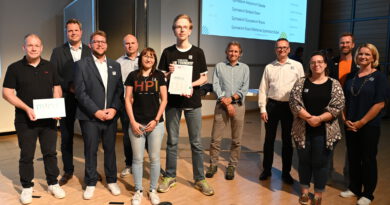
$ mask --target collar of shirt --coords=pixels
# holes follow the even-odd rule
[[[92,56],[93,58],[95,63],[97,63],[102,64],[107,62],[107,59],[105,55],[104,57],[104,61],[102,62],[97,58],[93,55]]]
[[[228,65],[232,67],[239,66],[240,64],[239,60],[234,66],[232,65],[231,65],[230,61],[226,60],[225,62],[227,66]]]
[[[273,63],[274,66],[280,66],[288,64],[291,64],[290,58],[288,58],[284,64],[282,64],[276,59]]]
[[[29,63],[27,60],[27,58],[28,57],[24,56],[22,61],[23,65],[28,66],[34,67],[34,66],[33,66],[30,64]],[[34,68],[41,66],[39,65],[45,64],[45,63],[41,57],[40,56],[40,61],[39,64]]]
[[[82,50],[82,42],[80,45],[76,50],[68,41],[69,46],[71,50],[76,51]]]
[[[126,52],[123,56],[124,59],[128,59],[129,60],[134,61],[139,57],[140,53],[138,52],[137,51],[137,56],[133,59],[130,58],[127,54]]]

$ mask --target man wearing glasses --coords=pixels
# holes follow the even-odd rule
[[[262,78],[259,89],[259,97],[258,102],[261,114],[261,118],[264,122],[266,131],[264,145],[263,149],[264,153],[263,166],[263,171],[258,180],[267,180],[272,174],[271,172],[273,160],[274,146],[278,122],[281,121],[282,133],[282,181],[288,184],[293,184],[294,181],[290,174],[293,152],[291,135],[291,131],[293,118],[289,106],[289,94],[296,80],[304,76],[304,71],[301,63],[300,63],[287,57],[290,52],[289,42],[286,38],[281,38],[276,41],[275,50],[277,59],[266,66]]]
[[[97,154],[100,137],[102,142],[104,151],[104,167],[106,178],[107,186],[113,195],[120,195],[120,190],[117,181],[117,172],[115,152],[115,145],[117,126],[117,112],[121,109],[122,105],[120,99],[123,92],[123,87],[120,64],[113,60],[107,58],[105,54],[107,49],[106,34],[102,31],[95,31],[91,36],[89,45],[92,51],[92,56],[82,59],[76,63],[74,75],[75,95],[78,102],[76,117],[79,121],[84,141],[85,165],[85,180],[86,188],[83,195],[84,199],[92,199],[96,184],[98,180],[97,165]]]

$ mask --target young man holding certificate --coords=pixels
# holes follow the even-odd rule
[[[15,107],[15,125],[20,151],[19,168],[20,180],[23,188],[21,193],[20,200],[23,204],[31,203],[32,199],[34,171],[33,162],[37,139],[39,140],[45,168],[45,172],[48,185],[48,192],[58,198],[65,198],[65,191],[59,186],[57,178],[59,174],[59,170],[57,164],[56,141],[57,143],[57,130],[56,126],[58,118],[50,119],[37,119],[37,113],[32,108],[34,99],[60,98],[62,95],[60,84],[55,67],[49,62],[41,58],[43,47],[41,39],[35,34],[28,34],[24,39],[23,49],[25,53],[24,58],[10,65],[7,70],[3,85],[3,98]]]
[[[195,188],[199,189],[204,194],[209,196],[214,194],[214,190],[210,187],[205,179],[203,161],[203,150],[200,139],[201,123],[201,108],[200,85],[204,84],[207,80],[207,68],[204,55],[203,50],[191,44],[189,40],[193,27],[191,18],[185,14],[180,14],[174,20],[172,28],[176,39],[176,44],[164,49],[159,65],[159,70],[163,71],[169,80],[174,80],[181,85],[169,83],[169,87],[168,104],[166,110],[166,123],[168,135],[166,157],[166,172],[158,188],[158,192],[166,192],[172,187],[176,185],[177,154],[178,146],[180,120],[183,111],[185,117],[188,129],[192,152],[193,173],[195,182]],[[182,72],[181,73],[178,69],[192,69],[191,82],[187,84],[186,80],[187,76]],[[181,75],[175,75],[177,69]]]

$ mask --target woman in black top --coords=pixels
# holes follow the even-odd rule
[[[143,156],[145,149],[145,143],[147,139],[150,162],[150,182],[149,197],[153,205],[159,203],[159,198],[156,191],[160,170],[160,154],[161,144],[164,133],[163,113],[167,103],[167,89],[164,74],[156,69],[157,61],[157,57],[155,51],[151,48],[145,48],[141,53],[138,61],[139,69],[130,73],[127,78],[125,83],[126,87],[126,94],[125,98],[126,110],[130,120],[131,129],[129,129],[129,134],[133,152],[133,157],[132,168],[135,185],[135,191],[131,204],[136,205],[140,204],[143,196],[142,191]]]
[[[317,52],[312,55],[310,62],[310,67],[308,77],[297,80],[291,92],[289,101],[291,110],[294,116],[292,135],[297,146],[299,161],[299,166],[298,170],[302,192],[299,202],[302,204],[309,204],[309,190],[312,175],[314,182],[314,199],[312,199],[312,204],[321,204],[322,194],[325,188],[333,144],[341,138],[339,126],[337,118],[344,106],[344,96],[341,86],[337,80],[328,77],[328,71],[325,54]]]
[[[347,77],[344,90],[346,95],[346,110],[345,114],[346,136],[350,180],[349,189],[339,194],[343,197],[350,197],[355,196],[360,197],[356,204],[363,205],[370,204],[374,197],[373,193],[375,189],[377,181],[377,166],[376,157],[380,133],[380,123],[382,115],[381,111],[385,104],[387,84],[386,76],[375,68],[379,63],[379,54],[376,47],[371,44],[367,43],[359,46],[355,55],[355,62],[361,68],[356,72],[350,73]]]

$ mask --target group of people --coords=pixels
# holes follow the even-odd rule
[[[135,191],[131,201],[133,205],[141,204],[143,196],[143,163],[145,148],[150,159],[150,183],[148,195],[152,204],[160,204],[158,192],[164,193],[176,185],[177,158],[180,121],[183,112],[187,124],[192,157],[194,187],[209,197],[215,192],[206,180],[217,172],[221,142],[225,128],[230,124],[232,140],[230,157],[225,176],[226,180],[233,180],[239,160],[245,113],[245,97],[248,91],[250,71],[248,65],[239,61],[243,51],[240,44],[234,40],[226,46],[226,60],[215,65],[213,79],[213,89],[217,97],[210,149],[210,165],[205,174],[201,136],[201,106],[200,86],[207,82],[207,67],[203,50],[191,44],[189,40],[193,26],[191,18],[185,14],[180,14],[173,21],[172,29],[177,43],[163,50],[159,64],[155,50],[146,47],[139,54],[137,38],[129,33],[123,39],[124,54],[115,61],[106,57],[107,39],[105,32],[97,31],[91,34],[89,45],[81,43],[82,25],[77,19],[71,19],[66,22],[67,42],[54,49],[49,62],[41,58],[43,47],[40,37],[35,34],[25,35],[23,48],[26,56],[8,67],[3,86],[3,97],[15,107],[15,127],[20,148],[19,173],[23,189],[19,199],[24,204],[31,203],[34,183],[33,161],[37,139],[39,139],[45,167],[49,192],[57,198],[64,198],[66,194],[62,188],[73,176],[73,141],[75,119],[79,121],[84,142],[85,172],[83,198],[87,200],[93,197],[96,184],[101,176],[97,171],[97,154],[99,143],[102,142],[104,153],[104,168],[107,187],[113,195],[119,195],[121,191],[117,183],[117,170],[115,148],[118,117],[122,123],[125,167],[120,173],[121,178],[132,173],[135,185]],[[309,62],[309,73],[305,76],[302,64],[289,58],[290,48],[288,40],[283,38],[277,40],[275,46],[276,60],[266,66],[259,87],[259,105],[262,119],[265,123],[266,131],[264,149],[263,171],[258,179],[266,180],[271,176],[277,124],[281,120],[282,132],[282,180],[289,185],[295,181],[290,175],[293,153],[292,138],[296,144],[299,160],[299,178],[303,193],[299,199],[300,204],[320,204],[332,161],[332,153],[345,128],[346,132],[349,174],[349,189],[339,195],[346,197],[359,196],[358,204],[369,204],[372,200],[377,179],[376,156],[379,138],[381,111],[384,106],[387,84],[385,76],[377,69],[379,58],[378,50],[371,44],[365,44],[358,48],[354,59],[351,54],[355,43],[352,34],[344,34],[340,39],[340,57],[330,64],[323,53],[317,52],[312,55]],[[37,119],[33,109],[33,99],[61,98],[65,100],[66,118]],[[192,81],[190,94],[175,95],[168,93],[168,85],[172,74],[178,65],[192,66]],[[160,173],[160,152],[164,131],[164,111],[167,134],[166,164],[162,179],[158,184]],[[56,154],[57,120],[60,120],[61,148],[64,173],[58,181],[59,172]],[[310,199],[309,190],[312,177],[315,189],[314,198]]]

